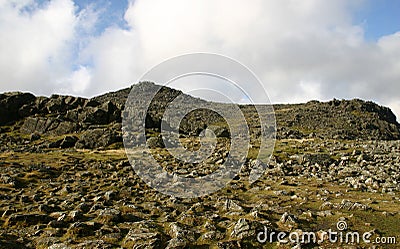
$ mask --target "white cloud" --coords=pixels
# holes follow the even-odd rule
[[[100,94],[110,90],[122,88],[138,80],[144,69],[140,70],[143,65],[142,60],[141,52],[135,32],[119,29],[114,27],[107,29],[100,37],[93,37],[89,44],[82,52],[81,59],[90,63],[93,64],[92,77],[90,88],[86,91],[86,95]]]
[[[83,94],[88,88],[90,84],[92,79],[92,75],[90,71],[87,67],[81,66],[77,70],[73,71],[71,75],[66,78],[57,80],[57,84],[59,87],[59,92],[67,94],[71,92],[71,91],[78,94]]]
[[[358,97],[376,100],[388,105],[390,99],[397,98],[396,90],[390,89],[400,80],[398,39],[397,35],[385,37],[375,43],[364,41],[362,26],[352,25],[352,8],[356,8],[362,1],[279,1],[252,1],[251,4],[244,1],[193,1],[175,0],[166,2],[161,0],[148,1],[138,0],[127,10],[126,19],[140,39],[143,56],[143,60],[154,64],[172,56],[190,52],[206,51],[224,54],[239,60],[255,71],[267,88],[273,101],[280,102],[306,101],[311,99],[348,98]]]
[[[125,14],[125,19],[129,28],[125,29],[112,25],[101,34],[91,35],[100,13],[89,8],[77,14],[71,0],[54,0],[44,7],[35,7],[30,13],[20,12],[24,6],[34,5],[32,1],[26,1],[18,6],[0,0],[0,32],[7,35],[0,43],[0,90],[28,90],[46,93],[54,92],[61,87],[67,92],[89,96],[121,88],[134,82],[148,69],[165,59],[188,52],[212,52],[227,55],[242,62],[253,70],[264,83],[273,102],[283,102],[306,101],[311,99],[352,98],[357,97],[376,101],[394,108],[399,116],[398,99],[400,76],[400,33],[385,36],[375,42],[365,40],[362,27],[352,23],[353,10],[362,5],[365,1],[322,1],[316,0],[288,1],[196,0],[136,0],[131,2]],[[71,81],[86,82],[83,84],[75,84]]]
[[[70,48],[67,43],[73,38],[76,19],[74,15],[74,7],[72,2],[64,0],[50,1],[44,8],[40,8],[31,1],[18,2],[17,6],[14,2],[4,1],[0,3],[0,31],[2,35],[2,39],[0,39],[0,69],[1,81],[0,90],[27,90],[34,91],[38,93],[48,93],[55,90],[54,80],[68,71],[68,69],[65,65],[69,59],[70,53]]]
[[[395,100],[393,101],[388,103],[388,105],[396,115],[397,121],[398,122],[400,122],[400,100]]]

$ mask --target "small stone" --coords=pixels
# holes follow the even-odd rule
[[[223,207],[225,211],[243,211],[243,208],[237,203],[233,200],[229,199],[226,199]]]
[[[111,201],[115,200],[117,196],[117,192],[115,191],[110,190],[112,191],[107,191],[104,195],[105,200],[107,201]]]
[[[252,225],[249,220],[248,220],[244,218],[240,218],[236,223],[232,231],[230,236],[234,238],[242,239],[244,238],[251,237],[255,235],[255,230],[256,229],[252,228]]]
[[[68,218],[72,221],[77,221],[81,219],[83,215],[81,212],[82,211],[77,210],[73,210],[75,211],[71,211],[68,215]]]
[[[281,217],[279,221],[282,225],[283,224],[287,225],[292,226],[297,224],[297,218],[293,215],[292,215],[287,212],[285,212]]]
[[[99,214],[96,219],[101,223],[106,224],[112,222],[118,222],[121,218],[121,212],[118,210],[111,208],[108,208],[101,210]]]

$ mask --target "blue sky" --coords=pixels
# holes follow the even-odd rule
[[[101,13],[99,22],[97,26],[97,31],[96,29],[97,34],[103,31],[108,27],[113,25],[117,25],[122,28],[126,28],[126,23],[124,19],[124,14],[128,6],[128,0],[116,0],[112,1],[106,0],[100,0],[96,1],[90,0],[76,0],[74,1],[79,11],[90,6],[91,6],[96,10],[100,11]]]
[[[391,34],[400,30],[400,1],[396,0],[365,0],[362,4],[353,9],[353,23],[362,26],[364,30],[365,38],[368,40],[376,40],[385,35]],[[112,1],[108,0],[99,0],[95,1],[91,0],[73,0],[79,11],[90,6],[102,13],[99,21],[97,24],[96,34],[100,34],[102,32],[108,27],[113,25],[117,25],[122,28],[127,28],[124,18],[124,14],[128,6],[128,0],[116,0]],[[45,4],[49,2],[49,0],[36,0],[40,4]]]
[[[354,24],[361,25],[364,29],[365,39],[374,41],[385,35],[391,34],[400,30],[400,1],[396,0],[366,0],[363,4],[354,9],[354,13],[353,20]],[[116,0],[112,1],[106,0],[100,0],[96,1],[90,0],[74,0],[75,4],[79,7],[79,10],[87,7],[92,6],[103,13],[100,18],[96,31],[97,34],[102,33],[108,26],[117,25],[122,28],[126,28],[126,23],[123,17],[128,5],[128,0]]]
[[[0,33],[7,34],[0,39],[0,91],[28,91],[40,95],[49,95],[53,93],[70,94],[89,97],[126,87],[136,82],[148,70],[166,59],[186,53],[203,52],[222,54],[237,60],[247,66],[260,78],[274,103],[304,102],[313,99],[319,100],[360,98],[374,101],[392,108],[400,118],[400,2],[396,0],[337,0],[333,1],[305,0],[298,1],[264,0],[246,1],[240,0],[37,0],[0,0]],[[254,90],[250,84],[247,90]]]
[[[382,36],[394,33],[400,30],[400,1],[396,0],[368,0],[365,4],[355,11],[354,22],[361,24],[364,28],[365,36],[367,40],[377,40]]]

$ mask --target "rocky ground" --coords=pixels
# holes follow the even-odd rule
[[[125,98],[130,89],[89,99],[61,96],[47,98],[18,93],[0,95],[0,248],[373,248],[398,248],[400,244],[400,143],[399,126],[390,110],[372,103],[359,100],[345,101],[315,102],[299,105],[279,105],[275,107],[278,129],[274,153],[265,173],[259,180],[251,184],[248,180],[248,169],[260,162],[255,159],[257,153],[250,153],[242,170],[226,187],[210,195],[189,199],[177,198],[164,195],[147,186],[136,174],[129,163],[122,145],[121,118]],[[347,223],[347,232],[372,233],[371,242],[376,238],[395,238],[397,243],[386,244],[329,242],[322,232],[330,230],[339,231],[336,224],[340,221]],[[152,153],[160,158],[169,169],[184,175],[190,173],[165,154],[165,148],[157,139],[158,112],[150,115],[151,128],[148,133],[148,140],[152,141]],[[294,232],[300,235],[313,231],[322,242],[283,243],[274,238],[272,242],[258,242],[257,236],[266,229],[270,232]],[[187,147],[196,147],[196,141],[190,139],[189,134],[199,134],[188,125],[182,129]],[[219,150],[209,159],[216,168],[225,150]],[[230,139],[223,129],[218,137],[223,141]],[[178,93],[167,89],[169,98]],[[246,119],[251,119],[252,112],[247,111]],[[253,109],[249,106],[242,106],[244,110]],[[145,89],[151,85],[138,85]]]

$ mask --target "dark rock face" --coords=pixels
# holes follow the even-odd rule
[[[36,132],[42,134],[55,135],[59,135],[73,133],[78,130],[79,124],[52,117],[27,117],[24,122],[21,128],[21,132],[27,134],[35,133]]]
[[[102,147],[105,147],[112,144],[116,142],[120,142],[122,141],[122,137],[116,132],[108,129],[95,129],[93,130],[89,130],[85,132],[80,136],[79,140],[76,144],[75,147],[81,149],[83,148],[90,149]]]
[[[45,108],[46,108],[48,113],[64,113],[68,110],[74,109],[78,107],[83,105],[85,103],[85,99],[83,98],[68,96],[57,95],[53,95],[46,101]]]
[[[396,140],[400,139],[400,125],[396,122],[396,118],[392,111],[386,107],[380,106],[372,102],[356,99],[352,100],[334,100],[326,102],[311,101],[305,104],[285,105],[274,105],[277,120],[278,132],[278,138],[299,138],[316,137],[336,139],[345,139],[352,140],[356,139],[373,140]]]
[[[78,121],[85,123],[92,124],[99,124],[99,125],[112,123],[113,122],[121,122],[121,111],[113,102],[109,101],[106,102],[96,107],[90,107],[90,106],[85,108],[79,113],[78,114]]]
[[[7,124],[14,125],[11,129],[16,130],[18,128],[20,133],[30,135],[32,142],[43,138],[66,135],[58,140],[46,143],[48,148],[70,148],[76,146],[78,148],[94,148],[105,147],[121,140],[121,107],[122,109],[121,100],[125,101],[125,97],[118,97],[118,92],[114,94],[112,99],[105,96],[99,96],[98,98],[88,99],[77,97],[57,95],[53,95],[49,98],[45,97],[37,97],[28,93],[20,93],[6,93],[0,95],[0,126]],[[0,131],[9,131],[10,128],[6,129],[1,128]]]
[[[0,125],[3,125],[14,122],[24,117],[34,114],[36,110],[34,106],[35,96],[29,93],[11,92],[13,93],[8,93],[0,94]]]
[[[278,127],[277,134],[277,138],[294,138],[296,139],[317,137],[335,139],[344,139],[393,140],[400,139],[400,125],[396,121],[396,117],[389,108],[381,106],[369,101],[365,101],[357,99],[351,100],[334,100],[327,102],[312,101],[302,104],[274,105],[275,113]],[[168,103],[178,97],[182,97],[181,104],[197,106],[206,103],[202,100],[189,97],[183,94],[179,91],[162,87],[153,99],[150,105],[146,118],[146,128],[159,130],[161,125],[161,121],[166,107]],[[197,135],[211,123],[223,123],[224,119],[215,112],[208,110],[199,109],[186,115],[182,120],[179,127],[179,131],[184,134],[191,135]],[[251,106],[239,106],[250,126],[256,129],[260,126],[255,122],[256,112],[255,108]],[[146,95],[148,91],[153,91],[156,85],[149,83],[143,83],[133,86],[132,90],[137,92],[145,99],[151,97]],[[141,100],[138,99],[129,104],[130,110],[134,112],[142,109]],[[218,135],[224,137],[229,137],[228,132],[222,132]]]
[[[206,101],[183,94],[181,91],[165,87],[160,87],[152,83],[144,82],[133,86],[132,90],[138,95],[143,97],[136,99],[130,99],[129,107],[125,108],[123,112],[124,117],[129,112],[132,117],[139,116],[139,113],[146,109],[148,110],[146,114],[145,123],[147,129],[150,129],[160,131],[162,118],[169,103],[173,101],[179,96],[179,105],[193,106],[194,107],[202,105],[206,103]],[[180,124],[179,131],[186,134],[198,135],[206,126],[206,122],[216,122],[221,121],[221,117],[213,111],[202,109],[201,109],[188,113]],[[146,101],[151,99],[150,105],[146,107]],[[156,91],[158,91],[154,97],[150,95]],[[169,126],[168,121],[166,126]]]
[[[68,141],[62,138],[52,143],[50,147],[60,147],[92,148],[105,147],[121,141],[121,121],[125,111],[140,112],[143,108],[143,100],[150,98],[149,93],[159,87],[152,83],[144,82],[122,90],[105,94],[91,99],[70,96],[54,95],[50,97],[36,97],[29,93],[8,93],[0,94],[0,126],[18,124],[14,127],[8,128],[0,127],[0,132],[18,129],[24,134],[31,135],[32,141],[49,136],[56,136],[69,135]],[[371,140],[395,140],[400,139],[400,125],[396,121],[396,117],[389,108],[377,105],[371,101],[353,100],[334,100],[327,102],[312,101],[302,104],[274,105],[277,124],[277,131],[276,135],[278,139],[286,139],[321,138],[354,140],[358,139]],[[186,136],[198,136],[201,132],[215,124],[219,125],[217,129],[212,129],[217,137],[230,138],[230,132],[224,119],[216,112],[205,109],[198,109],[187,114],[181,121],[179,125],[179,132]],[[146,116],[146,128],[154,132],[160,132],[162,118],[168,103],[180,96],[182,104],[198,106],[208,103],[203,100],[186,95],[179,91],[162,86],[151,103]],[[252,139],[256,140],[260,125],[256,120],[257,114],[254,106],[239,106],[249,124],[252,134]],[[133,100],[129,104],[129,108],[124,109],[126,99],[131,90],[136,92],[141,98]],[[162,146],[153,139],[150,143]],[[70,139],[77,136],[78,141]],[[171,129],[166,121],[166,127]]]

